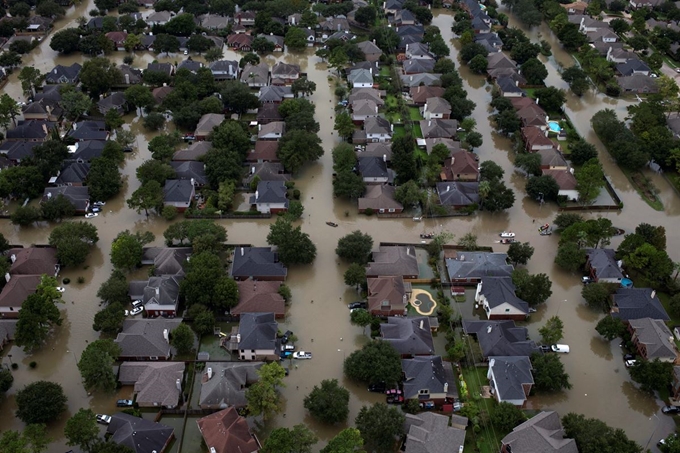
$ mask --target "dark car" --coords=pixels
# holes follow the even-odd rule
[[[665,406],[662,408],[662,412],[665,414],[675,414],[680,413],[680,407],[676,406]]]
[[[289,330],[287,330],[283,335],[281,339],[281,343],[284,344],[286,344],[289,340],[290,336],[294,335],[293,334],[293,332]]]
[[[404,401],[404,396],[402,395],[397,395],[393,396],[387,396],[386,399],[387,404],[402,404]]]
[[[361,301],[357,301],[347,305],[350,310],[355,309],[366,309],[369,307],[368,306],[367,302]]]
[[[369,392],[384,393],[387,389],[386,383],[384,382],[378,382],[380,383],[376,383],[369,385],[368,390]]]
[[[623,357],[624,361],[630,360],[634,360],[635,359],[635,355],[633,354],[625,354]]]
[[[547,353],[552,352],[552,350],[550,346],[548,345],[540,345],[539,347],[542,352]]]
[[[117,400],[116,406],[119,407],[132,407],[133,405],[133,401],[128,399],[119,399],[121,400]]]

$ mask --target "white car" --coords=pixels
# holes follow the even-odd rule
[[[93,218],[98,216],[98,213],[91,212],[86,214],[85,213],[85,218],[88,219]]]
[[[135,316],[143,312],[144,311],[144,307],[143,306],[139,306],[137,307],[132,309],[129,314],[132,316]]]
[[[106,202],[100,201],[95,201],[93,204],[93,206],[98,206],[100,207],[106,205]]]
[[[108,425],[111,421],[111,417],[110,415],[100,414],[96,414],[96,421],[99,423]]]
[[[65,292],[65,288],[63,287],[56,287],[56,289],[59,293],[63,293]]]
[[[634,359],[630,360],[626,360],[625,362],[625,366],[628,368],[630,368],[634,366],[638,362]]]
[[[133,301],[132,304],[131,304],[133,308],[137,308],[138,307],[143,306],[143,301],[141,300],[137,300]]]
[[[560,344],[555,344],[551,346],[551,348],[553,352],[562,353],[569,353],[570,349],[568,345]]]
[[[311,352],[299,351],[293,353],[293,358],[296,359],[312,359],[312,354]]]

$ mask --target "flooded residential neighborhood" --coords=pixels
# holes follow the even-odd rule
[[[526,177],[516,170],[512,138],[495,131],[492,82],[460,62],[461,40],[452,30],[457,11],[433,7],[431,25],[438,27],[460,75],[467,98],[476,104],[471,114],[484,143],[473,150],[481,162],[493,161],[504,170],[503,179],[516,198],[511,208],[494,212],[479,210],[470,215],[432,216],[427,212],[397,217],[358,214],[356,199],[335,196],[333,149],[342,141],[334,127],[338,102],[336,85],[345,84],[338,71],[316,53],[320,46],[293,51],[263,53],[260,60],[271,67],[280,62],[296,65],[317,88],[306,98],[314,105],[323,155],[292,175],[305,212],[295,222],[317,247],[313,263],[288,265],[285,285],[290,288],[292,300],[279,320],[279,332],[294,331],[296,348],[313,353],[312,360],[282,360],[289,373],[280,388],[281,408],[272,418],[249,421],[261,444],[274,429],[304,424],[320,439],[312,450],[317,452],[344,429],[353,427],[362,407],[385,401],[385,394],[368,391],[366,383],[346,377],[342,363],[354,352],[372,342],[371,329],[351,323],[347,304],[367,298],[342,278],[350,265],[335,253],[340,239],[357,230],[373,238],[373,251],[381,244],[417,246],[422,281],[412,284],[435,296],[428,284],[433,275],[421,234],[448,234],[452,245],[469,233],[476,235],[478,245],[507,253],[507,245],[499,243],[500,232],[514,232],[518,241],[529,243],[535,251],[524,268],[531,274],[546,273],[552,283],[552,295],[518,325],[527,327],[530,339],[540,342],[539,328],[555,315],[565,324],[560,342],[569,345],[569,353],[559,355],[572,387],[555,392],[533,392],[523,407],[531,417],[541,411],[582,414],[621,429],[643,449],[656,449],[656,443],[677,430],[673,417],[660,411],[667,404],[658,393],[642,391],[626,369],[621,338],[608,342],[594,329],[605,313],[587,306],[581,294],[583,272],[568,272],[555,264],[561,234],[540,235],[537,227],[552,223],[561,210],[557,203],[539,203],[525,193]],[[145,246],[163,247],[166,228],[185,219],[166,220],[160,215],[137,212],[126,203],[141,186],[136,170],[151,157],[148,145],[155,136],[176,129],[170,120],[161,132],[146,129],[138,109],[124,114],[122,129],[131,131],[136,138],[120,169],[123,179],[122,190],[102,206],[98,216],[85,220],[96,227],[99,238],[83,265],[62,267],[57,280],[69,279],[59,306],[62,324],[54,327],[45,344],[29,354],[11,341],[2,350],[2,365],[12,369],[13,385],[0,399],[0,434],[8,430],[24,431],[26,425],[16,415],[16,393],[30,383],[43,380],[60,383],[67,398],[67,410],[47,425],[49,452],[84,451],[78,446],[68,446],[64,432],[67,421],[83,407],[97,414],[116,414],[116,400],[133,398],[133,385],[119,385],[114,392],[85,390],[77,364],[88,345],[102,338],[117,338],[92,330],[94,316],[104,306],[96,292],[115,270],[111,260],[112,244],[123,230],[142,234],[152,232],[156,239]],[[510,26],[522,28],[532,42],[548,41],[552,56],[539,55],[548,72],[544,85],[565,90],[564,116],[580,136],[596,147],[601,168],[621,202],[621,209],[584,211],[585,219],[605,218],[628,235],[641,223],[664,227],[668,257],[680,262],[680,235],[677,228],[680,211],[680,195],[665,177],[646,168],[642,171],[658,190],[662,212],[647,204],[602,144],[591,124],[591,118],[602,109],[613,109],[621,120],[629,114],[627,108],[640,102],[633,94],[614,98],[593,88],[580,97],[573,94],[559,72],[575,62],[546,23],[528,28],[510,10],[501,5],[497,9],[507,15]],[[1,91],[20,103],[26,100],[18,75],[22,67],[33,67],[46,74],[56,65],[82,64],[90,58],[78,52],[65,55],[51,49],[50,40],[59,30],[79,26],[77,21],[96,6],[87,0],[69,8],[65,17],[55,21],[52,30],[9,76]],[[349,413],[344,422],[330,424],[319,421],[304,406],[305,397],[325,379],[337,379],[349,392]],[[156,408],[143,408],[142,417],[174,428],[174,441],[167,446],[166,452],[208,452],[195,420],[205,415],[174,413],[159,415]],[[227,231],[226,245],[266,247],[268,235],[278,216],[267,218],[214,218]],[[8,218],[0,220],[0,231],[11,245],[47,245],[52,229],[62,223],[37,222],[27,226],[13,225]],[[484,311],[475,307],[475,285],[467,286],[460,302],[452,300],[453,320],[486,320]],[[132,66],[143,70],[152,62],[179,64],[187,54],[135,51]],[[196,352],[210,352],[210,362],[233,360],[220,344],[221,336],[205,335]],[[192,409],[197,409],[203,375],[192,357],[186,365],[195,374],[185,379],[185,394],[191,389]],[[434,337],[434,355],[447,357],[445,326]],[[149,265],[126,273],[128,281],[149,279]],[[222,59],[239,61],[245,55],[225,45]],[[114,51],[105,57],[120,66],[128,52]],[[217,321],[221,331],[229,334],[238,321]],[[616,249],[626,236],[613,236],[609,248]],[[464,452],[483,451],[466,441]],[[247,191],[238,196],[244,206],[252,193]],[[24,200],[12,200],[7,209],[17,208]],[[205,63],[204,55],[191,54],[193,60]],[[438,264],[444,278],[444,261]],[[465,435],[472,436],[472,424]],[[409,309],[409,318],[418,315]]]

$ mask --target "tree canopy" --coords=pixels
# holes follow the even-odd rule
[[[362,349],[355,351],[346,358],[344,365],[344,372],[349,378],[370,384],[374,384],[384,382],[390,385],[401,382],[402,374],[400,356],[390,343],[377,340],[366,344]]]
[[[270,231],[267,237],[268,244],[277,246],[279,260],[286,265],[301,264],[308,264],[314,261],[316,257],[316,247],[307,233],[303,233],[300,226],[295,227],[288,221],[280,217],[275,223],[270,226]]]
[[[345,421],[349,413],[349,399],[350,395],[348,390],[338,384],[338,379],[333,379],[329,380],[323,380],[319,386],[315,385],[311,392],[304,398],[304,407],[316,418],[325,423],[332,424],[339,423]]]
[[[373,240],[371,236],[358,230],[356,230],[351,233],[341,238],[338,242],[336,249],[336,254],[341,258],[353,263],[364,264],[368,262],[373,246]]]
[[[115,390],[117,383],[116,376],[113,371],[113,366],[121,351],[120,347],[110,339],[101,339],[93,342],[88,345],[81,355],[78,365],[84,385],[86,389],[93,389],[108,392]]]
[[[397,439],[403,435],[403,428],[405,417],[402,411],[396,407],[392,407],[380,402],[376,403],[369,407],[363,406],[356,417],[355,424],[360,433],[363,438],[368,451],[372,451],[387,452],[395,449]]]
[[[635,442],[629,439],[624,430],[612,428],[602,421],[594,418],[587,418],[581,414],[569,413],[562,418],[562,425],[565,431],[566,437],[575,439],[579,453],[641,453],[643,449]]]
[[[55,227],[50,234],[49,239],[49,244],[57,249],[57,257],[62,264],[68,266],[77,266],[84,263],[92,247],[99,239],[96,227],[90,223],[80,221],[76,222],[65,222]]]
[[[260,380],[246,389],[246,397],[250,414],[254,416],[261,415],[266,420],[281,410],[280,397],[277,388],[285,386],[283,382],[285,371],[282,366],[275,362],[264,364],[257,372]],[[282,450],[268,450],[273,452]]]
[[[52,382],[41,380],[29,384],[17,392],[15,399],[18,409],[16,413],[17,417],[27,424],[42,423],[48,423],[58,418],[66,409],[67,398],[64,393],[62,388],[59,384]]]
[[[282,452],[297,453],[311,453],[313,445],[319,441],[312,431],[303,424],[298,424],[291,428],[277,428],[273,430],[269,436],[264,442],[260,451],[262,453],[278,453]]]

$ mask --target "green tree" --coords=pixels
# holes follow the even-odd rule
[[[673,364],[668,362],[662,362],[657,359],[652,360],[654,361],[638,360],[630,370],[631,377],[637,382],[641,384],[641,389],[650,393],[665,390],[672,385],[673,379]]]
[[[153,209],[158,212],[162,207],[163,203],[163,191],[160,184],[156,181],[149,181],[133,192],[131,197],[127,201],[128,207],[135,210],[139,214],[143,209],[147,217],[149,216],[149,209]]]
[[[336,197],[344,197],[352,199],[356,199],[360,197],[364,194],[366,185],[361,176],[351,171],[343,171],[336,174],[336,176],[333,180],[333,195]]]
[[[115,63],[106,58],[100,57],[96,57],[85,61],[79,75],[79,77],[84,89],[89,93],[92,98],[96,98],[110,90],[113,85],[121,83],[123,79],[121,71],[116,67]]]
[[[122,328],[125,317],[125,310],[123,304],[119,302],[112,302],[95,314],[92,328],[96,331],[111,335],[117,334]]]
[[[608,311],[610,304],[610,297],[612,293],[610,285],[602,283],[591,283],[583,286],[581,293],[587,304],[589,306],[594,309],[598,309],[604,311]]]
[[[483,161],[480,165],[480,179],[483,181],[496,181],[502,179],[504,174],[504,170],[496,163],[492,161]]]
[[[165,52],[167,56],[171,52],[178,52],[180,45],[179,40],[174,36],[164,33],[156,35],[156,38],[154,42],[154,48],[157,53],[161,53]]]
[[[193,52],[201,53],[205,52],[216,45],[211,39],[201,35],[193,35],[189,37],[186,45],[189,50]]]
[[[590,86],[587,74],[580,68],[576,66],[571,67],[566,69],[562,72],[562,79],[569,84],[569,86],[573,93],[577,96],[581,96],[587,92]]]
[[[50,42],[50,48],[55,51],[65,54],[69,54],[79,49],[80,39],[80,31],[76,28],[67,28],[59,31],[54,34]]]
[[[352,263],[344,273],[344,281],[346,285],[350,286],[354,286],[358,287],[366,283],[366,274],[365,267],[358,263]]]
[[[139,109],[148,109],[154,105],[155,101],[151,91],[149,87],[142,85],[133,85],[125,90],[124,95],[127,102],[132,106]]]
[[[312,431],[307,428],[304,424],[297,424],[292,429],[286,428],[278,428],[273,430],[262,446],[261,453],[278,453],[282,452],[293,453],[312,453],[312,446],[319,441]]]
[[[238,301],[238,289],[236,283],[224,274],[224,267],[218,255],[211,251],[203,251],[192,256],[187,265],[186,275],[181,284],[181,293],[185,298],[188,305],[201,304],[215,310],[219,309],[224,310],[234,307]]]
[[[99,436],[100,429],[97,424],[95,413],[88,409],[82,408],[67,421],[64,430],[64,435],[68,440],[67,445],[72,446],[76,446],[82,450],[88,452],[92,452],[96,444],[100,441]]]
[[[562,268],[572,273],[580,270],[586,261],[586,252],[573,242],[566,242],[558,247],[554,262]]]
[[[363,441],[360,431],[355,428],[347,428],[343,430],[330,440],[326,447],[321,450],[321,453],[354,453],[362,451]]]
[[[174,179],[176,175],[175,171],[168,163],[158,160],[152,159],[146,161],[139,166],[136,171],[136,175],[142,185],[143,185],[150,181],[155,181],[163,185],[167,179]]]
[[[543,175],[537,176],[530,177],[526,185],[526,191],[529,196],[537,201],[556,201],[559,193],[559,186],[554,178],[549,175]]]
[[[193,332],[187,324],[182,323],[170,332],[170,344],[176,349],[178,354],[182,355],[190,353],[194,346],[195,337]]]
[[[58,418],[66,409],[67,399],[60,384],[41,380],[29,384],[17,392],[15,400],[18,409],[15,415],[26,424],[43,423],[48,423]]]
[[[401,368],[401,363],[399,355],[389,342],[375,341],[366,344],[362,349],[355,351],[345,359],[344,368],[345,375],[351,379],[371,384],[381,382],[385,382],[389,385],[401,382],[402,373]]]
[[[559,356],[556,354],[543,354],[535,353],[531,355],[532,372],[534,379],[534,384],[536,389],[540,391],[551,392],[559,391],[563,389],[570,389],[572,386],[569,380],[569,376],[565,371]]]
[[[12,373],[9,369],[2,369],[0,372],[0,392],[4,393],[8,391],[11,387],[13,383],[14,379]]]
[[[217,61],[223,58],[223,50],[215,47],[211,47],[211,48],[207,50],[204,56],[207,62],[211,63],[212,62]]]
[[[559,317],[553,316],[547,320],[545,325],[539,329],[539,333],[544,344],[550,345],[558,343],[563,337],[563,323]]]
[[[363,309],[353,309],[350,314],[350,319],[352,323],[361,327],[364,328],[369,325],[373,321],[373,317],[367,310]]]
[[[190,308],[199,307],[203,307],[203,310],[201,311],[195,316],[193,318],[192,328],[200,338],[201,336],[206,335],[212,334],[216,323],[214,314],[206,309],[205,307],[199,304],[194,305]]]
[[[542,171],[541,168],[541,155],[537,153],[521,153],[516,156],[515,161],[515,167],[521,168],[523,170],[529,175],[540,176]]]
[[[110,339],[101,339],[93,342],[88,345],[81,355],[78,365],[83,381],[84,387],[88,390],[92,389],[107,392],[115,390],[117,383],[116,376],[113,371],[113,366],[121,352],[120,346]]]
[[[383,452],[394,451],[397,439],[404,434],[403,428],[405,417],[403,413],[400,409],[386,405],[385,403],[376,403],[369,407],[363,406],[356,418],[355,423],[356,427],[360,432],[368,451],[374,451]]]
[[[621,429],[615,429],[610,427],[600,420],[592,418],[588,419],[582,414],[569,413],[562,418],[562,425],[565,431],[566,437],[575,439],[579,453],[641,453],[643,450],[638,444],[627,437],[625,432]]]
[[[579,140],[570,144],[570,159],[574,165],[583,165],[592,159],[597,159],[598,154],[596,148],[591,144],[580,138]]]
[[[21,431],[5,430],[0,437],[0,451],[7,453],[41,453],[47,450],[48,444],[52,441],[47,436],[45,424],[29,424]]]
[[[277,246],[279,259],[283,263],[287,265],[298,264],[309,264],[314,261],[316,254],[316,247],[307,234],[302,232],[300,226],[293,227],[291,223],[285,219],[279,218],[275,223],[270,226],[270,231],[267,237],[268,244]]]
[[[506,136],[508,136],[520,130],[521,124],[521,120],[517,115],[514,110],[505,110],[493,116],[496,124],[497,129]]]
[[[162,129],[165,123],[165,119],[164,115],[158,112],[151,112],[143,118],[143,125],[145,129],[153,131]]]
[[[298,172],[305,163],[317,160],[324,154],[324,150],[320,145],[321,141],[315,133],[304,130],[293,130],[286,133],[279,142],[280,144],[277,155],[287,171],[294,174]]]
[[[153,241],[156,237],[151,232],[131,234],[129,230],[125,230],[117,235],[112,243],[111,254],[111,261],[114,266],[119,269],[131,269],[141,264],[143,250],[143,246]]]
[[[285,35],[284,42],[288,49],[297,51],[305,49],[307,46],[306,34],[301,28],[295,27],[289,27],[289,28]]]
[[[359,230],[356,230],[351,233],[341,238],[338,242],[336,249],[336,254],[341,258],[353,263],[366,264],[373,247],[373,240],[370,235],[363,233]]]
[[[482,56],[486,58],[488,54],[488,52],[485,47],[480,44],[476,43],[470,43],[463,46],[460,51],[460,56],[461,60],[467,64],[471,61],[477,56]]]
[[[64,110],[68,119],[75,121],[77,121],[83,114],[88,113],[92,106],[92,99],[82,92],[74,90],[66,90],[62,95],[61,103],[60,104]]]
[[[471,71],[477,74],[482,74],[486,72],[488,64],[487,56],[481,54],[477,54],[467,63]]]
[[[127,303],[129,301],[128,290],[128,285],[125,274],[118,269],[114,269],[110,276],[100,287],[97,293],[97,297],[101,299],[104,303],[109,304],[116,302],[123,304]]]
[[[133,33],[129,33],[124,42],[124,47],[127,52],[133,52],[138,48],[141,46],[141,39],[139,35]]]
[[[350,395],[348,390],[339,385],[337,379],[322,380],[320,387],[315,385],[311,392],[304,398],[304,406],[310,413],[314,417],[325,423],[332,424],[339,423],[345,421],[349,413],[349,399]]]
[[[510,244],[507,254],[510,261],[516,266],[520,264],[526,265],[533,255],[535,249],[527,242],[522,243],[520,242],[515,242]]]
[[[595,200],[604,186],[604,174],[601,165],[597,159],[591,159],[582,166],[575,174],[577,184],[576,188],[579,195],[579,202],[584,205],[592,204]]]
[[[40,70],[35,68],[31,66],[24,66],[18,75],[18,79],[21,81],[22,89],[25,94],[30,94],[35,92],[35,88],[41,84],[44,77]]]
[[[596,331],[607,340],[610,341],[622,336],[626,331],[626,327],[623,323],[620,318],[616,318],[611,316],[606,316],[599,321],[596,327]]]
[[[526,269],[515,269],[512,274],[512,280],[516,287],[516,294],[520,299],[524,300],[533,306],[543,303],[552,295],[551,287],[552,283],[547,275],[542,273],[540,274],[530,275]]]
[[[247,388],[246,393],[246,398],[248,402],[248,409],[253,416],[261,415],[265,421],[281,410],[280,396],[276,388],[285,386],[283,382],[285,371],[278,363],[274,362],[262,366],[257,372],[259,379],[256,383]]]
[[[235,192],[235,185],[233,181],[227,181],[219,183],[218,196],[218,208],[221,210],[227,210],[231,208],[234,200]]]
[[[41,217],[48,221],[59,221],[64,218],[73,216],[75,213],[75,208],[65,196],[60,194],[57,197],[53,197],[42,203],[40,207]]]
[[[538,100],[539,105],[548,112],[560,112],[566,100],[565,91],[554,87],[539,88],[535,91],[535,95]]]
[[[340,137],[346,140],[352,137],[355,130],[355,126],[349,113],[344,111],[336,115],[334,128],[338,133]]]
[[[490,420],[492,424],[502,433],[509,432],[513,430],[517,426],[526,420],[526,417],[520,408],[508,402],[501,402],[492,409]]]
[[[568,212],[562,212],[556,216],[553,222],[559,229],[563,230],[574,224],[583,222],[584,218],[579,214],[572,213]]]
[[[383,52],[392,54],[399,44],[400,38],[395,29],[386,25],[380,25],[382,26],[373,27],[369,36],[369,39],[375,42],[375,43]]]
[[[411,180],[401,185],[395,190],[395,199],[406,207],[417,207],[425,201],[424,192],[419,187],[415,181]]]
[[[373,25],[376,19],[377,15],[375,7],[371,5],[369,5],[358,8],[355,13],[355,20],[366,27]]]
[[[55,278],[43,276],[34,294],[29,295],[22,304],[22,309],[19,311],[15,334],[15,342],[18,346],[22,346],[25,352],[29,352],[38,348],[44,344],[53,326],[61,324],[60,312],[54,303],[61,302],[61,295],[56,290],[57,283]]]
[[[524,63],[520,66],[522,73],[526,79],[528,84],[533,85],[543,85],[544,81],[548,74],[548,72],[544,64],[540,62],[537,58],[531,58]]]
[[[316,88],[316,83],[308,80],[306,77],[304,77],[297,79],[292,83],[291,88],[296,98],[300,94],[303,96],[310,96],[315,92]]]
[[[165,31],[171,35],[176,36],[190,36],[194,31],[196,27],[195,19],[194,14],[186,13],[175,15],[165,26]]]
[[[178,245],[192,245],[199,237],[203,238],[210,237],[212,242],[210,245],[213,250],[219,250],[221,246],[227,239],[227,233],[225,229],[211,220],[202,219],[200,220],[187,220],[175,223],[169,226],[164,233],[165,242],[167,246]]]
[[[92,160],[87,179],[90,197],[95,200],[104,201],[108,200],[117,195],[121,190],[123,183],[118,165],[115,161],[103,157],[99,157]]]
[[[104,118],[106,127],[109,130],[115,130],[120,128],[125,123],[120,113],[115,109],[109,109],[106,113]]]
[[[81,264],[86,260],[91,248],[98,240],[97,230],[95,226],[86,222],[81,221],[77,222],[64,222],[53,229],[49,237],[49,244],[57,249],[57,259],[65,266],[77,266]]]

